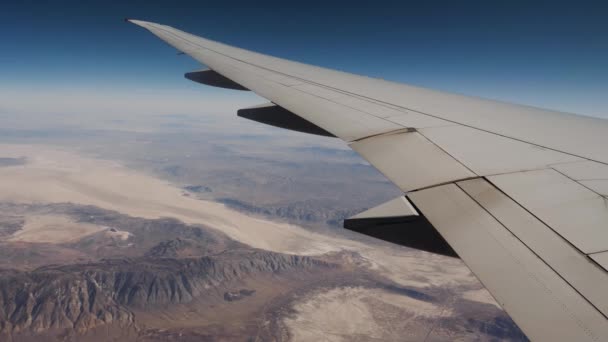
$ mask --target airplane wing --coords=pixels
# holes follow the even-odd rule
[[[544,341],[608,341],[608,121],[600,119],[457,95],[340,72],[277,58],[218,43],[160,24],[135,20],[129,21],[146,29],[177,49],[210,68],[189,73],[185,77],[197,82],[230,89],[249,90],[269,100],[267,104],[239,110],[238,116],[283,128],[342,139],[402,190],[404,196],[351,218],[344,224],[354,230],[429,251],[460,257],[531,340]],[[431,225],[410,224],[418,218]]]

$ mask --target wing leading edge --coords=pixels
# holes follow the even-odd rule
[[[534,340],[608,341],[608,298],[602,290],[608,288],[608,190],[608,122],[603,120],[445,93],[348,74],[281,59],[233,47],[195,36],[168,26],[136,20],[129,21],[145,28],[171,45],[209,67],[209,71],[194,74],[202,83],[240,90],[251,90],[272,103],[241,111],[245,117],[280,127],[341,138],[406,193],[406,202],[413,204],[423,219],[431,223],[438,234],[421,234],[428,237],[410,246],[459,255],[527,335]],[[386,218],[355,217],[350,222],[374,237],[374,228],[366,225],[370,222],[408,222],[412,216],[407,206],[402,206],[404,214],[392,213]],[[399,236],[399,230],[406,229],[402,224],[381,228],[384,236]],[[390,205],[372,213],[399,210],[400,206]],[[440,246],[447,241],[449,249]]]

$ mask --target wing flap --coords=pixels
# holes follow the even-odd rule
[[[456,184],[449,184],[409,193],[408,197],[433,225],[527,335],[531,340],[548,341],[602,341],[608,334],[608,325],[604,316],[540,258]]]
[[[552,169],[513,173],[488,177],[489,180],[505,193],[585,254],[597,253],[608,250],[608,208],[605,198]]]
[[[418,216],[418,212],[405,197],[401,196],[360,213],[348,219],[363,219],[382,218],[405,217],[414,217]]]
[[[459,187],[464,191],[521,241],[577,291],[605,315],[608,316],[608,298],[604,290],[608,288],[608,273],[601,268],[584,254],[575,248],[567,241],[525,209],[487,181],[483,179],[475,179],[457,183]]]

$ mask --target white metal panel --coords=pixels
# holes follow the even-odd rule
[[[575,180],[595,180],[604,179],[608,180],[608,165],[596,162],[590,161],[580,161],[582,162],[560,164],[552,165],[552,168],[562,173]]]
[[[527,142],[591,159],[608,163],[608,126],[608,120],[546,110],[537,108],[446,93],[412,86],[365,78],[359,78],[348,75],[333,75],[326,73],[322,82],[315,77],[314,82],[320,82],[357,95],[363,95],[381,101],[457,123],[521,140]]]
[[[240,84],[286,109],[300,116],[346,141],[350,141],[403,128],[401,126],[355,109],[347,107],[326,99],[297,90],[293,87],[289,87],[262,77],[252,76],[247,64],[237,61],[224,61],[216,55],[205,52],[205,59],[211,68],[231,79],[236,80]]]
[[[385,104],[379,103],[369,99],[366,99],[314,85],[308,84],[302,84],[294,87],[295,88],[321,97],[343,105],[369,114],[375,116],[386,119],[391,122],[396,123],[409,128],[419,128],[452,125],[456,124],[427,115]]]
[[[455,124],[434,117],[403,109],[394,108],[387,104],[383,104],[361,98],[356,96],[350,95],[324,87],[306,83],[297,85],[292,87],[305,93],[317,96],[342,105],[349,108],[366,113],[409,128],[417,128],[443,126]]]
[[[607,271],[608,271],[608,251],[605,252],[597,253],[589,255],[590,259],[591,258]]]
[[[372,100],[363,98],[338,91],[329,88],[311,84],[300,84],[293,87],[295,89],[324,98],[343,105],[381,118],[394,117],[398,117],[407,113],[409,111],[399,109],[387,104],[378,103]]]
[[[479,175],[488,175],[545,168],[551,164],[563,162],[578,161],[582,159],[570,155],[550,150],[526,143],[467,127],[458,125],[454,126],[426,128],[419,130],[423,135],[446,151],[455,158]]]
[[[362,212],[350,218],[350,219],[373,218],[387,218],[391,217],[412,216],[418,216],[418,212],[404,196],[399,197],[394,199]]]
[[[228,58],[216,52],[206,49],[199,49],[191,52],[192,56],[221,74],[251,90],[261,96],[300,116],[342,139],[348,141],[359,139],[372,135],[384,133],[402,128],[402,126],[360,111],[317,96],[296,89],[297,86],[290,87],[270,79],[268,75],[269,71],[251,65],[241,60]],[[165,31],[152,31],[182,50],[188,49],[191,43],[184,43]]]
[[[296,79],[292,77],[282,75],[272,72],[271,71],[269,75],[265,77],[267,79],[281,84],[287,86],[292,86],[300,84],[303,84],[303,81]]]
[[[588,254],[601,251],[608,250],[608,207],[605,199],[592,191],[552,169],[500,175],[488,177],[491,182],[525,208],[584,253]]]
[[[595,192],[603,196],[608,196],[608,179],[604,179],[600,180],[588,180],[580,181],[578,182]]]
[[[338,99],[343,96],[341,93],[327,89],[327,88],[317,86],[313,84],[308,83],[304,83],[299,85],[293,86],[293,88],[308,94],[314,95],[325,99],[332,100]]]
[[[311,84],[300,84],[293,87],[306,93],[312,94],[344,105],[351,108],[356,109],[401,125],[405,127],[413,128],[434,127],[438,126],[455,125],[453,123],[427,115],[381,103],[351,95],[324,87]]]
[[[402,128],[401,126],[362,112],[313,95],[303,93],[285,86],[274,84],[269,84],[261,91],[255,92],[286,109],[300,116],[340,138],[346,141],[350,141],[359,139],[374,135],[388,132]],[[245,86],[254,84],[259,81],[242,80],[242,82]]]
[[[458,186],[462,189],[537,255],[570,284],[599,310],[608,316],[608,296],[605,295],[608,288],[608,273],[598,266],[564,239],[558,235],[550,228],[493,186],[483,179],[473,179],[465,181],[457,182]]]
[[[384,118],[397,115],[401,115],[403,112],[388,105],[379,104],[372,101],[359,98],[354,96],[346,95],[342,95],[342,97],[337,100],[340,103],[352,108],[358,108],[363,111],[379,117]]]
[[[604,341],[608,339],[608,321],[566,282],[511,233],[470,197],[454,184],[450,184],[411,193],[407,195],[458,254],[531,340],[544,341]]]
[[[411,111],[407,111],[403,113],[396,116],[387,117],[386,120],[399,124],[405,127],[409,127],[418,129],[422,128],[444,126],[456,125],[456,124],[430,116]]]
[[[552,168],[572,179],[576,180],[584,186],[603,196],[608,196],[608,165],[596,162],[588,161],[584,161],[580,162],[560,164],[552,165]]]
[[[418,133],[411,132],[409,133],[399,133],[376,136],[351,143],[350,147],[361,155],[402,190],[406,192],[412,190],[476,176],[447,154]]]

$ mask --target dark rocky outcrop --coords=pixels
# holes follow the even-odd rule
[[[255,290],[241,289],[242,290],[234,291],[229,291],[224,293],[224,300],[229,302],[241,300],[241,299],[254,295],[256,291]]]
[[[193,240],[180,238],[177,238],[161,242],[151,248],[145,255],[151,257],[164,258],[189,257],[209,254],[214,250],[214,246],[207,243],[198,242]]]
[[[0,157],[0,167],[5,167],[23,165],[27,163],[27,158],[23,157],[14,158],[12,157]]]
[[[212,189],[210,187],[202,185],[189,185],[184,187],[182,187],[186,190],[195,193],[207,193],[212,192]]]
[[[9,236],[18,231],[21,230],[26,220],[22,216],[14,215],[8,215],[0,217],[0,237]]]

